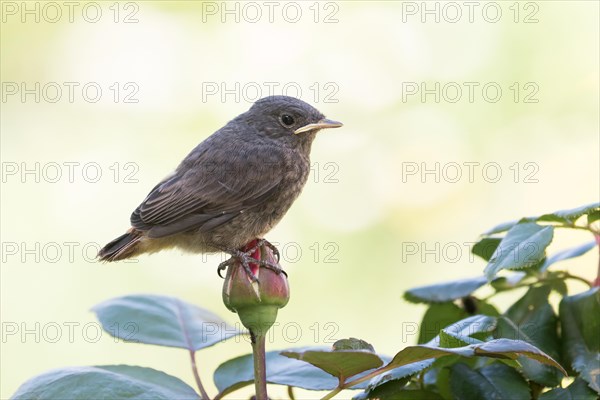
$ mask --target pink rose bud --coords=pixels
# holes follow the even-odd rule
[[[276,320],[278,309],[283,307],[289,302],[289,287],[286,275],[283,271],[278,272],[255,263],[250,263],[250,268],[258,280],[253,279],[246,271],[239,260],[228,268],[223,287],[223,302],[233,312],[238,313],[242,324],[254,334],[265,334]],[[281,268],[278,263],[272,251],[268,246],[263,244],[251,255],[254,259],[266,261],[277,268]],[[256,241],[247,244],[247,248],[256,247]]]

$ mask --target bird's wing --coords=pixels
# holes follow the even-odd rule
[[[144,231],[149,237],[158,238],[194,229],[207,232],[228,221],[248,209],[263,203],[272,195],[283,178],[277,175],[275,165],[283,163],[283,153],[277,149],[271,149],[257,153],[234,153],[235,149],[227,155],[208,151],[203,153],[191,162],[184,162],[175,173],[158,184],[132,214],[131,223],[134,228]],[[237,163],[232,162],[233,158],[237,159]]]

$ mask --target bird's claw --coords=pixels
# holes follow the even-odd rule
[[[276,246],[271,243],[267,240],[263,238],[257,240],[256,245],[249,250],[248,250],[247,254],[252,254],[259,248],[263,246],[268,247],[276,258],[277,264],[274,264],[268,261],[262,260],[257,260],[253,261],[261,266],[271,270],[278,274],[283,273],[287,277],[288,277],[287,273],[279,266],[280,254]]]
[[[225,261],[220,263],[217,269],[218,276],[224,279],[226,278],[222,276],[222,271],[226,270],[229,267],[234,265],[236,261],[239,261],[249,277],[250,276],[253,281],[258,282],[258,279],[250,267],[250,263],[247,259],[251,259],[253,263],[257,263],[259,261],[254,259],[251,255],[253,250],[248,252],[244,252],[240,250],[228,251],[231,257]]]
[[[225,270],[229,267],[234,265],[236,261],[239,261],[247,274],[254,282],[259,282],[259,280],[252,270],[249,263],[253,263],[263,265],[264,262],[261,260],[257,260],[251,255],[256,249],[251,249],[245,252],[240,250],[231,250],[227,252],[232,256],[229,259],[219,264],[217,272],[220,277],[224,279],[221,272]]]
[[[233,264],[234,257],[232,257],[227,260],[223,262],[220,263],[217,269],[217,272],[220,278],[224,279],[226,278],[222,276],[222,271],[226,270],[229,266]]]
[[[256,245],[253,249],[254,250],[259,247],[261,247],[264,245],[270,249],[275,257],[276,257],[278,264],[280,260],[280,254],[278,250],[275,245],[274,245],[267,240],[263,238],[257,240],[257,244]]]
[[[226,252],[232,256],[229,259],[219,264],[217,272],[220,277],[224,279],[222,275],[222,271],[233,265],[237,259],[241,264],[245,271],[254,282],[259,282],[259,278],[255,275],[250,266],[250,263],[256,264],[260,267],[263,267],[271,270],[278,274],[283,273],[287,278],[287,274],[278,264],[280,258],[279,253],[275,246],[273,245],[265,239],[259,239],[253,247],[245,251],[239,250],[231,250]],[[252,257],[256,250],[264,245],[271,249],[277,260],[277,264],[274,264],[268,261]]]

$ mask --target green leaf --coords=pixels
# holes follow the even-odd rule
[[[480,340],[468,337],[464,337],[452,335],[442,330],[438,336],[439,342],[438,346],[445,348],[451,348],[462,347],[470,344],[474,344],[481,343]]]
[[[563,275],[562,277],[557,277],[557,278],[550,281],[549,281],[548,285],[552,288],[552,290],[557,292],[558,293],[563,297],[567,295],[568,294],[568,290],[566,282]]]
[[[434,392],[425,390],[412,390],[402,389],[402,386],[396,382],[390,382],[379,387],[371,392],[365,392],[353,397],[353,400],[365,400],[369,399],[386,400],[444,400],[441,396]]]
[[[242,333],[226,323],[216,315],[208,311],[173,297],[154,295],[130,295],[109,300],[99,304],[92,308],[96,314],[104,330],[113,336],[123,339],[128,342],[135,342],[188,349],[194,351],[213,345]]]
[[[442,330],[445,332],[456,337],[479,337],[483,339],[496,328],[496,318],[483,315],[476,315],[464,319],[446,327]]]
[[[200,399],[197,393],[189,386],[178,378],[150,368],[122,365],[112,366],[70,367],[53,370],[34,377],[19,387],[11,399],[104,399],[108,400],[125,399],[132,400],[155,399],[159,400],[186,399]]]
[[[363,340],[355,338],[350,338],[348,339],[341,339],[337,341],[333,344],[333,351],[354,350],[365,350],[374,353],[375,351],[373,346],[367,342]]]
[[[495,318],[479,315],[463,319],[453,324],[446,326],[440,333],[426,345],[432,346],[453,347],[459,347],[473,343],[479,343],[480,341],[472,338],[475,336],[479,336],[483,333],[487,336],[495,327]],[[409,377],[432,365],[435,360],[430,359],[405,365],[379,375],[371,380],[368,389],[372,390],[383,384],[392,381],[406,382]]]
[[[542,215],[543,216],[538,217],[538,220],[543,220],[561,222],[572,224],[579,218],[584,215],[590,214],[600,210],[600,203],[594,203],[587,205],[583,206],[572,209],[556,211],[551,213]]]
[[[448,400],[452,399],[451,393],[450,372],[450,368],[442,368],[439,373],[437,377],[436,384],[436,389],[444,399]]]
[[[599,220],[600,220],[600,210],[594,210],[587,215],[587,224],[590,225],[595,222]]]
[[[450,369],[445,367],[438,368],[434,365],[433,367],[424,372],[423,377],[423,388],[427,390],[433,390],[440,394],[442,398],[447,399],[452,399],[451,391],[450,386]],[[454,358],[457,360],[460,358]]]
[[[398,385],[404,386],[408,381],[411,376],[427,368],[433,364],[434,360],[425,360],[405,365],[391,370],[376,376],[368,383],[367,392],[373,392],[380,386],[393,381]]]
[[[462,347],[466,345],[479,343],[493,332],[496,327],[496,318],[483,315],[475,315],[461,320],[446,327],[440,331],[440,335],[427,344],[448,348]]]
[[[308,390],[334,390],[338,385],[338,379],[311,364],[281,355],[279,351],[266,352],[267,382],[273,384],[292,386]],[[254,384],[254,371],[252,354],[248,354],[224,362],[215,370],[213,378],[216,386],[222,393],[227,394],[247,385]],[[365,382],[350,389],[363,389],[367,387],[367,383]],[[323,350],[320,348],[301,348],[294,351]]]
[[[404,297],[406,300],[414,303],[438,303],[452,301],[469,295],[480,287],[487,283],[487,279],[484,277],[477,277],[475,278],[471,278],[418,287],[410,289],[404,293]]]
[[[494,253],[484,271],[487,278],[490,282],[500,270],[507,269],[521,269],[530,267],[540,262],[545,256],[545,249],[551,243],[553,236],[553,226],[541,226],[534,223],[525,223],[517,225],[510,229]]]
[[[440,330],[445,327],[468,316],[468,314],[461,308],[451,302],[444,303],[437,303],[431,304],[425,313],[420,326],[418,343],[426,343],[437,336]]]
[[[287,357],[307,362],[338,378],[342,382],[349,378],[362,372],[377,368],[383,365],[383,360],[376,354],[369,350],[310,350],[298,352],[296,351],[284,351],[280,353]]]
[[[551,357],[536,347],[524,341],[505,339],[496,339],[491,341],[483,343],[474,349],[476,355],[515,360],[520,356],[523,355],[531,359],[536,360],[544,364],[558,368],[566,377],[567,374],[560,364]]]
[[[557,388],[544,393],[537,399],[542,400],[598,400],[598,395],[587,386],[587,382],[577,377],[567,388]]]
[[[535,346],[556,360],[559,360],[559,353],[558,321],[551,306],[547,301],[551,290],[550,286],[545,285],[540,287],[531,287],[526,294],[509,308],[503,316],[498,319],[498,325],[495,333],[495,337],[523,340]],[[556,386],[562,381],[562,374],[558,369],[524,357],[519,357],[519,361],[523,368],[523,373],[526,378],[545,386]]]
[[[409,346],[397,353],[389,364],[384,368],[397,367],[419,361],[451,355],[456,355],[464,357],[472,357],[479,356],[513,360],[522,355],[556,367],[566,374],[560,365],[552,358],[540,350],[524,341],[504,339],[497,339],[486,342],[457,348],[443,348],[426,345]]]
[[[510,367],[500,363],[495,363],[476,370],[469,368],[465,363],[458,363],[451,367],[450,379],[451,389],[454,398],[461,399],[477,400],[506,399],[516,400],[520,399],[527,400],[531,398],[527,382],[521,377],[517,371]]]
[[[546,271],[550,265],[563,260],[574,258],[580,256],[584,254],[596,246],[595,240],[573,248],[572,248],[561,251],[546,259],[540,268],[540,272]]]
[[[520,219],[502,223],[483,233],[483,235],[487,236],[508,231],[509,230],[519,224],[529,223],[538,221],[551,222],[556,222],[569,225],[574,223],[578,218],[584,215],[588,214],[588,225],[589,223],[589,215],[592,215],[592,220],[594,220],[594,216],[598,215],[600,219],[600,202],[578,207],[573,209],[556,211],[551,213],[544,214],[540,216],[526,217]]]
[[[558,223],[562,225],[566,224],[570,224],[569,220],[558,216],[553,214],[545,214],[543,215],[529,218],[527,222],[553,222]]]
[[[600,288],[596,287],[580,294],[564,297],[560,304],[559,313],[563,338],[563,354],[570,364],[573,370],[580,374],[579,376],[587,382],[590,387],[600,395],[600,342],[598,334],[600,330]]]
[[[474,254],[480,257],[486,261],[489,261],[492,256],[496,250],[503,238],[487,237],[482,239],[474,245],[471,251]]]
[[[525,272],[519,271],[509,275],[495,278],[490,284],[497,291],[501,291],[510,290],[516,287],[527,275]]]

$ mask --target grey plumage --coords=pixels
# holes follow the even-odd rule
[[[320,112],[301,100],[284,96],[271,96],[258,101],[246,112],[238,116],[194,148],[171,175],[155,186],[131,216],[131,228],[123,235],[109,243],[99,253],[100,260],[116,261],[144,253],[175,247],[198,253],[236,250],[256,238],[262,237],[278,223],[298,196],[307,180],[310,168],[309,156],[312,143],[318,130],[342,125],[334,121],[326,120]]]

